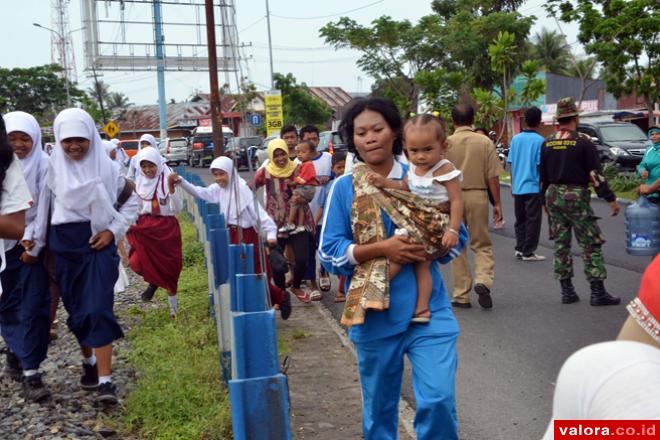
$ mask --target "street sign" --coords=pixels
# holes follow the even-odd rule
[[[111,139],[116,137],[120,130],[119,126],[113,121],[109,121],[103,128],[103,130],[108,136]]]
[[[250,124],[257,127],[261,125],[262,119],[261,115],[259,114],[254,114],[250,115]]]
[[[265,93],[265,105],[267,136],[275,135],[279,135],[280,131],[283,126],[283,121],[282,98],[280,90],[270,90]]]

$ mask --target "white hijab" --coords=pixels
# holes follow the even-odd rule
[[[42,149],[41,131],[38,121],[30,114],[20,111],[16,111],[5,114],[4,118],[7,134],[17,131],[23,132],[31,137],[33,144],[32,149],[25,158],[20,159],[21,167],[30,192],[35,202],[38,198],[39,191],[48,166],[48,156]]]
[[[144,147],[141,145],[143,141],[145,141],[149,142],[152,147],[157,150],[158,149],[156,140],[154,136],[150,134],[143,134],[140,139],[138,145],[138,150],[140,150]]]
[[[82,109],[70,108],[59,113],[54,122],[55,146],[49,162],[49,170],[47,178],[47,185],[55,196],[56,209],[59,204],[63,209],[75,211],[89,216],[93,234],[106,230],[112,221],[126,222],[125,218],[114,208],[118,191],[117,185],[118,171],[106,153],[101,139],[91,116]],[[89,150],[83,159],[76,161],[70,159],[64,151],[61,144],[62,140],[73,137],[78,137],[90,140]]]
[[[253,203],[253,194],[244,179],[239,176],[234,167],[232,160],[224,155],[213,160],[210,166],[210,170],[217,169],[226,172],[229,176],[229,182],[227,187],[223,188],[216,184],[219,189],[219,207],[220,211],[225,217],[228,224],[238,224],[238,218],[248,206]]]
[[[137,171],[136,176],[136,190],[138,194],[143,201],[151,201],[156,193],[157,199],[166,199],[169,194],[167,179],[171,172],[170,168],[165,164],[162,157],[157,149],[149,147],[144,147],[135,155],[135,166]],[[152,178],[147,177],[143,172],[140,166],[141,162],[145,160],[155,164],[157,167],[156,177]]]

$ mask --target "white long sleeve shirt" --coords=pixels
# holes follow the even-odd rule
[[[181,178],[181,187],[187,192],[193,196],[211,203],[217,203],[221,206],[224,205],[220,202],[221,192],[220,187],[215,183],[207,187],[198,187]],[[230,209],[228,210],[233,212],[221,212],[225,217],[227,224],[244,228],[257,227],[257,216],[254,203],[249,203],[242,212],[237,220],[236,216],[236,212]],[[268,240],[273,240],[277,239],[277,227],[275,223],[269,216],[261,204],[257,202],[259,217],[261,224],[261,233],[266,235]]]

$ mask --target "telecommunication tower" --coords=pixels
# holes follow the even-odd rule
[[[51,58],[53,63],[58,64],[63,67],[62,77],[67,79],[73,83],[77,82],[77,75],[75,55],[69,24],[68,6],[71,0],[51,0],[51,23],[55,32],[51,32]]]

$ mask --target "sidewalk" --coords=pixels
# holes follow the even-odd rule
[[[361,422],[361,397],[356,358],[344,333],[321,304],[303,304],[293,298],[293,312],[288,321],[278,320],[278,338],[280,349],[280,359],[287,353],[290,359],[290,367],[287,373],[289,382],[291,409],[291,428],[294,439],[317,439],[321,440],[352,439],[362,439]],[[400,421],[399,426],[399,439],[406,440],[412,438]]]

